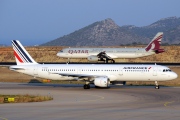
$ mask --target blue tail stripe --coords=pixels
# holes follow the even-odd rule
[[[26,57],[28,61],[32,63],[31,59],[30,59],[26,53],[25,53],[23,49],[22,51],[22,49],[19,45],[15,40],[13,40],[14,44],[19,48],[17,49],[21,51],[20,52],[25,56],[25,59]]]
[[[15,50],[19,53],[16,54],[20,54],[20,55],[23,60],[23,61],[28,62],[26,58],[25,60],[25,58],[19,50],[13,42],[12,44],[14,48],[15,46]]]

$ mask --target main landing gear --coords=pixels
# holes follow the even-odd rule
[[[84,87],[84,89],[90,89],[90,84],[85,84]]]
[[[70,58],[68,58],[66,63],[68,63],[66,64],[70,63]]]
[[[84,89],[90,89],[90,83],[88,82],[87,81],[85,85],[84,83]]]
[[[155,89],[159,89],[161,87],[159,86],[157,81],[155,81],[155,86],[156,84]]]
[[[110,63],[115,63],[115,60],[114,60],[105,53],[105,50],[104,52],[100,52],[97,56],[99,59],[99,61],[104,61],[105,63],[109,63],[110,60]]]

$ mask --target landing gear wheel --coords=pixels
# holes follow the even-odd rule
[[[155,86],[156,84],[155,89],[159,89],[161,87],[159,86],[157,81],[155,81]]]
[[[108,60],[106,60],[105,63],[108,64]]]
[[[90,85],[89,84],[85,84],[84,87],[84,89],[90,89]]]
[[[161,87],[158,85],[154,87],[156,88],[154,89],[159,89]]]
[[[70,63],[70,59],[69,57],[66,63],[68,63],[66,64]]]
[[[111,62],[114,63],[115,63],[115,60],[112,59]]]

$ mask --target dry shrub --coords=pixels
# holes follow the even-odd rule
[[[4,102],[4,97],[0,97],[0,104]]]
[[[160,54],[156,54],[140,58],[128,59],[116,59],[117,62],[180,62],[180,46],[162,46],[161,48],[165,49],[165,52]],[[27,50],[34,59],[38,62],[66,62],[67,60],[68,59],[63,59],[55,55],[59,52],[62,48],[66,48],[65,47],[59,46],[53,46],[49,47],[43,46],[42,47],[38,46],[39,47],[26,47]],[[5,62],[15,62],[15,61],[12,48],[10,47],[3,47],[5,48],[0,48],[0,62],[4,61]],[[71,59],[71,62],[88,62],[87,59]],[[118,48],[120,48],[120,46],[115,46]],[[131,46],[127,47],[130,48],[130,47]]]

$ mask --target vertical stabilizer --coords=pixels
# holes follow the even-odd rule
[[[146,47],[145,49],[146,51],[150,51],[151,50],[156,52],[157,53],[164,52],[164,50],[162,49],[160,49],[161,39],[162,41],[163,32],[158,32],[154,38],[152,40]]]
[[[25,65],[30,64],[36,64],[38,63],[34,61],[34,60],[29,54],[18,40],[12,40],[12,44],[14,52],[14,54],[16,61],[17,65],[18,65],[27,64]]]

